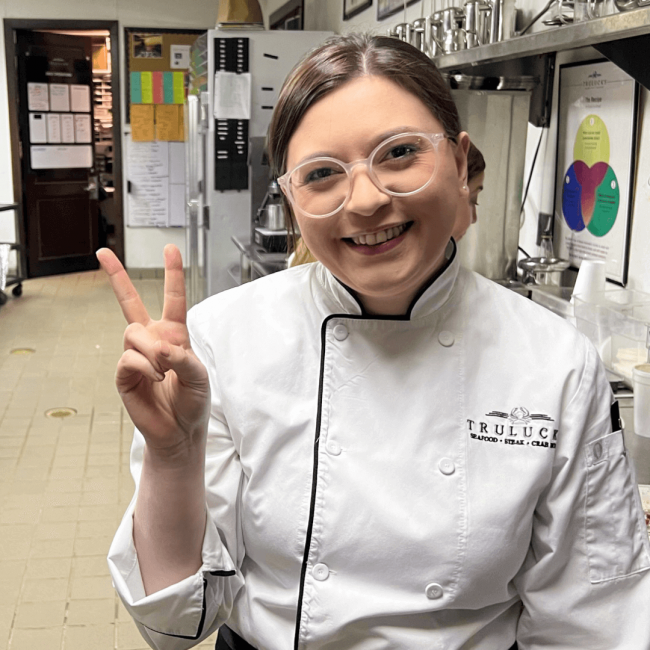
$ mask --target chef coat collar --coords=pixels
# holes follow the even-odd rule
[[[325,290],[327,298],[325,308],[330,314],[346,314],[365,317],[369,319],[386,320],[412,320],[436,311],[446,302],[452,291],[458,274],[459,262],[456,244],[452,237],[445,251],[446,262],[440,270],[424,284],[414,298],[406,313],[398,316],[379,316],[367,314],[353,291],[338,279],[323,264],[318,264],[317,277],[319,282]]]

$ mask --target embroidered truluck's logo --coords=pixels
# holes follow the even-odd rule
[[[478,419],[466,419],[469,436],[473,439],[486,442],[539,447],[555,448],[558,430],[553,427],[554,420],[551,416],[541,413],[531,413],[526,407],[516,406],[509,413],[495,410],[485,414],[486,420]]]
[[[485,415],[488,417],[498,417],[506,419],[513,425],[527,425],[534,420],[539,420],[554,421],[548,415],[542,414],[531,414],[525,407],[517,407],[511,410],[509,415],[505,413],[497,411],[493,411]]]

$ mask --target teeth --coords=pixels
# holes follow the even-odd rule
[[[402,225],[385,230],[374,234],[362,235],[361,236],[352,238],[353,242],[358,245],[374,245],[386,242],[400,235],[405,229],[406,225],[402,223]]]

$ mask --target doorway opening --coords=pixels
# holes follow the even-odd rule
[[[109,247],[124,262],[124,236],[118,35],[118,21],[4,20],[9,97],[17,98],[9,107],[14,195],[21,206],[17,236],[25,251],[27,278],[99,268],[94,252],[101,246]]]

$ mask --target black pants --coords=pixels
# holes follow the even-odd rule
[[[226,626],[225,625],[220,628],[215,648],[215,650],[257,650]],[[508,650],[518,650],[518,646],[516,642]]]

